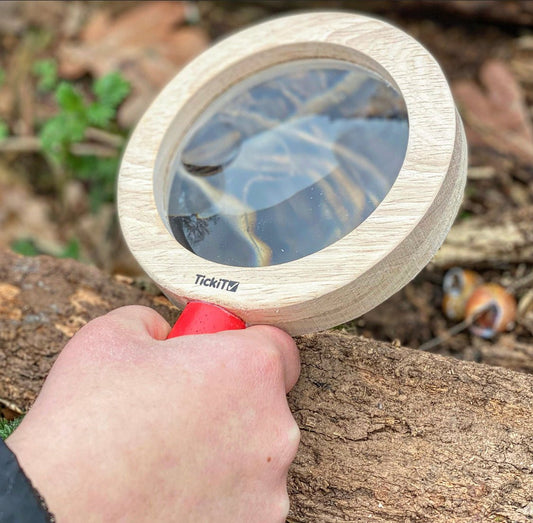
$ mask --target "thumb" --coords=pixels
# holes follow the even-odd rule
[[[170,326],[166,320],[158,313],[153,309],[143,306],[133,305],[118,308],[106,314],[102,319],[112,321],[116,329],[127,331],[127,333],[133,333],[139,336],[145,336],[155,340],[165,340],[170,330]]]
[[[296,343],[291,336],[280,329],[272,326],[262,325],[248,327],[244,332],[249,337],[253,336],[257,338],[257,344],[261,344],[268,342],[276,349],[281,357],[284,375],[285,389],[287,393],[294,387],[299,377],[301,367],[299,353]]]

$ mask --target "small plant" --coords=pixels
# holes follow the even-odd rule
[[[20,416],[20,417],[13,420],[8,420],[4,418],[0,418],[0,438],[3,440],[7,439],[16,429],[18,427],[24,416]]]
[[[64,246],[63,250],[59,253],[58,258],[69,258],[79,260],[80,256],[80,245],[77,239],[73,238]]]
[[[93,82],[92,88],[93,101],[88,101],[72,83],[63,81],[55,88],[55,96],[59,109],[58,114],[44,123],[40,133],[41,142],[44,153],[65,177],[73,177],[81,180],[88,185],[91,208],[95,211],[104,202],[113,200],[116,174],[118,169],[119,150],[108,151],[105,155],[76,150],[76,145],[83,141],[91,129],[103,130],[121,141],[120,132],[115,122],[118,107],[130,92],[130,84],[118,73],[111,73]]]
[[[39,78],[38,89],[43,92],[47,92],[51,91],[57,86],[58,78],[57,63],[52,59],[43,59],[35,62],[32,68],[33,73]]]
[[[36,256],[44,254],[57,257],[58,258],[71,258],[76,260],[80,260],[80,246],[79,241],[75,238],[71,239],[62,249],[57,252],[51,252],[40,248],[32,238],[21,238],[11,242],[11,249],[17,253],[26,256]]]
[[[24,256],[36,256],[44,253],[38,248],[33,240],[28,238],[22,238],[13,241],[10,246],[13,251]]]

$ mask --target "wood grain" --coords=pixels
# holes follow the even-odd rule
[[[462,128],[449,88],[440,67],[426,50],[410,36],[382,21],[362,16],[343,13],[311,13],[276,19],[243,31],[224,40],[192,62],[166,87],[141,120],[130,141],[122,162],[118,188],[118,203],[121,225],[129,247],[141,265],[173,302],[183,305],[190,299],[214,302],[237,314],[249,324],[274,324],[294,335],[324,329],[361,315],[402,287],[419,272],[442,243],[460,204],[466,175],[466,145]],[[409,117],[409,142],[403,166],[391,190],[370,217],[345,237],[316,253],[285,264],[255,268],[223,266],[200,258],[184,248],[173,238],[163,217],[170,180],[169,165],[178,143],[201,112],[231,85],[267,67],[297,59],[324,58],[343,60],[367,67],[393,84],[404,97]],[[195,285],[197,274],[240,281],[239,290],[235,293]]]

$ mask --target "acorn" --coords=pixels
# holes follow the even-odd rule
[[[517,306],[515,298],[500,285],[493,283],[488,283],[480,286],[474,291],[468,300],[465,309],[466,318],[472,321],[469,329],[473,334],[483,338],[492,338],[498,333],[503,332],[512,328],[516,316]]]
[[[470,297],[476,288],[482,285],[483,281],[480,275],[474,271],[463,269],[459,267],[454,267],[447,272],[443,281],[443,288],[444,294],[442,304],[443,311],[448,319],[460,321],[465,318],[465,311],[466,305]]]

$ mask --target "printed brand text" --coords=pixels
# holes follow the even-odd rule
[[[226,279],[222,278],[206,277],[205,275],[197,274],[195,284],[217,289],[224,290],[231,292],[236,292],[239,286],[239,282]]]

